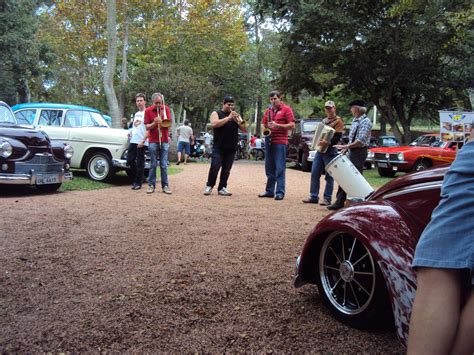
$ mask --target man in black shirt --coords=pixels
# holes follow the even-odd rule
[[[238,146],[238,132],[239,128],[245,132],[245,124],[241,117],[234,110],[234,100],[232,96],[225,96],[223,100],[223,105],[221,110],[212,112],[210,119],[211,125],[214,130],[214,144],[212,154],[212,159],[207,182],[204,193],[204,195],[210,195],[213,187],[215,186],[219,170],[221,170],[218,188],[218,194],[222,196],[229,196],[233,195],[227,190],[227,182],[233,163]]]

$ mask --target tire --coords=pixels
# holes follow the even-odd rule
[[[397,172],[387,168],[381,168],[377,166],[377,170],[380,176],[383,177],[394,177],[396,173]]]
[[[256,154],[256,160],[261,160],[263,161],[265,159],[263,150],[257,150],[255,156]]]
[[[356,237],[340,232],[334,232],[320,242],[316,260],[318,261],[316,282],[323,301],[333,315],[340,321],[352,327],[360,329],[376,329],[394,327],[393,315],[385,282],[377,264],[369,249]]]
[[[57,183],[55,184],[37,185],[36,186],[37,190],[43,193],[47,193],[54,192],[58,190],[62,184],[61,183]]]
[[[86,167],[87,174],[92,180],[99,181],[105,181],[110,179],[115,173],[115,171],[112,166],[111,159],[108,154],[101,152],[94,152],[88,156]]]
[[[302,157],[301,168],[303,172],[309,172],[311,171],[312,163],[307,160],[307,156],[303,155]]]
[[[425,160],[418,160],[414,165],[412,171],[417,172],[415,171],[420,171],[425,170],[431,167],[432,165],[429,161]]]

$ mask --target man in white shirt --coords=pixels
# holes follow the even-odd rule
[[[144,122],[144,114],[146,106],[146,98],[144,94],[138,93],[135,97],[136,104],[139,111],[135,113],[133,120],[131,131],[131,137],[128,150],[127,159],[127,163],[130,167],[133,177],[132,189],[137,190],[141,189],[142,182],[144,181],[145,149],[145,144],[147,137],[147,131]]]
[[[178,156],[177,165],[179,165],[181,161],[181,156],[183,149],[185,152],[184,164],[187,164],[187,160],[190,154],[190,147],[191,143],[194,144],[193,130],[189,125],[189,121],[184,119],[183,125],[177,128],[177,132],[179,136],[178,141]]]
[[[213,138],[212,131],[213,130],[209,129],[204,136],[205,150],[205,155],[206,159],[209,159],[211,157],[212,153],[212,148]]]

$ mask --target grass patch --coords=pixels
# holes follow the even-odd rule
[[[61,185],[60,191],[77,191],[94,190],[108,188],[116,186],[131,185],[131,182],[126,173],[123,171],[116,173],[114,177],[110,181],[106,182],[100,182],[92,180],[87,177],[85,170],[76,169],[72,169],[74,179],[68,182]],[[173,175],[181,172],[182,168],[175,166],[168,166],[168,175]],[[158,180],[160,176],[159,168],[156,175]]]
[[[393,179],[394,178],[386,177],[381,177],[378,173],[377,169],[367,169],[369,170],[364,170],[364,176],[365,178],[371,186],[375,189],[377,189]],[[404,175],[404,173],[397,173],[396,177]]]

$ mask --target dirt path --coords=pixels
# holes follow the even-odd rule
[[[263,164],[238,161],[234,166],[228,185],[234,196],[202,196],[209,164],[188,164],[180,174],[169,176],[173,195],[158,193],[147,195],[144,190],[133,191],[126,185],[95,191],[58,193],[49,195],[8,195],[0,198],[2,217],[0,226],[0,352],[122,351],[151,352],[304,352],[311,351],[391,353],[403,351],[394,333],[367,333],[349,328],[333,319],[322,305],[315,286],[293,289],[292,280],[295,259],[315,222],[328,213],[323,207],[300,203],[308,194],[310,174],[292,169],[287,169],[287,194],[284,201],[257,198],[265,183]]]

